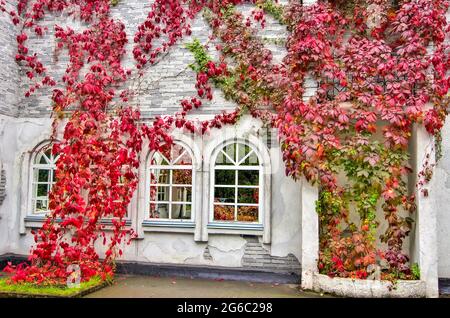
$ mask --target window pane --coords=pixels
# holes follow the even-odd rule
[[[191,185],[192,183],[192,170],[188,169],[184,169],[186,170],[173,170],[172,173],[173,173],[172,180],[172,184],[184,184]]]
[[[259,200],[259,193],[258,189],[240,188],[238,190],[238,203],[246,203],[257,204]]]
[[[150,206],[150,218],[161,218],[168,219],[169,217],[169,204],[163,203],[151,203]]]
[[[174,165],[192,165],[192,161],[190,156],[186,149],[180,145],[176,144],[174,145],[173,145],[171,154],[172,156],[171,160],[172,160]]]
[[[48,200],[46,199],[37,199],[36,201],[35,212],[40,213],[40,212],[44,212],[48,211]]]
[[[234,161],[236,161],[236,152],[237,144],[231,144],[224,147],[223,152],[227,154],[229,158],[233,160]]]
[[[169,165],[169,163],[166,158],[162,156],[159,152],[155,152],[151,160],[150,164],[153,165]]]
[[[234,158],[232,157],[227,157],[224,152],[220,151],[217,157],[216,161],[216,165],[235,165],[234,160],[230,160]]]
[[[258,220],[258,207],[250,206],[238,206],[237,217],[239,222],[257,222]]]
[[[49,185],[47,184],[38,184],[37,187],[37,197],[44,197],[48,196],[49,188],[48,190]]]
[[[248,145],[243,144],[239,144],[238,147],[238,162],[240,162],[246,155],[250,153],[251,149]]]
[[[47,149],[49,150],[45,151],[45,155],[49,161],[50,162],[52,157],[52,153],[51,149]]]
[[[170,170],[166,169],[153,169],[155,170],[151,170],[150,177],[150,183],[153,184],[159,183],[160,184],[170,184]]]
[[[235,188],[222,188],[216,187],[215,190],[214,198],[214,202],[229,203],[234,203],[235,201]]]
[[[172,201],[179,202],[191,202],[192,200],[192,191],[191,187],[173,187],[172,190]]]
[[[158,189],[157,196],[157,200],[160,201],[169,201],[169,195],[170,187],[168,186],[159,186]]]
[[[234,216],[235,206],[227,206],[215,205],[214,208],[214,220],[217,221],[234,221],[235,217]]]
[[[37,158],[36,162],[40,164],[49,164],[48,160],[47,159],[44,154],[40,154]],[[38,160],[40,161],[37,161]]]
[[[259,161],[257,155],[253,151],[249,156],[245,158],[245,159],[240,165],[252,166],[256,166],[259,165]]]
[[[242,171],[238,171],[238,185],[258,185],[259,183],[259,170],[240,170]]]
[[[50,182],[49,178],[50,176],[50,171],[45,169],[38,169],[38,182]]]
[[[169,191],[170,187],[168,186],[161,186],[155,187],[157,186],[154,186],[150,187],[150,201],[169,201]]]
[[[189,204],[172,204],[172,219],[190,219],[191,217],[191,205]]]
[[[215,172],[215,184],[220,185],[235,185],[236,183],[236,171],[234,170],[222,170],[216,169]]]

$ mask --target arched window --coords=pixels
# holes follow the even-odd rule
[[[50,145],[43,148],[36,154],[32,163],[32,183],[31,187],[32,195],[32,205],[33,213],[38,214],[48,213],[49,209],[49,194],[56,180],[56,164],[58,156],[53,156]]]
[[[150,159],[149,172],[150,180],[149,203],[149,218],[152,219],[181,221],[184,220],[192,220],[193,192],[193,172],[192,155],[185,147],[178,143],[175,143],[163,153],[159,152],[155,152]]]
[[[262,165],[259,157],[255,150],[250,145],[238,142],[234,142],[224,146],[218,153],[214,165],[214,172],[212,176],[213,212],[211,221],[216,222],[231,222],[262,223],[263,216],[260,201],[262,194]]]

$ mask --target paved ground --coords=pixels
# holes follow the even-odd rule
[[[169,298],[271,298],[290,298],[325,297],[318,294],[301,292],[298,288],[298,285],[268,284],[231,281],[221,281],[177,278],[139,276],[117,276],[114,285],[104,288],[85,297],[92,298],[113,297],[136,298],[150,298],[154,297]]]

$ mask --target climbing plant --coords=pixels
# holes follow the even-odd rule
[[[445,40],[449,30],[444,17],[450,3],[444,0],[387,0],[321,1],[308,7],[294,0],[282,5],[273,0],[154,0],[133,38],[134,69],[126,69],[122,66],[127,40],[124,23],[111,16],[111,5],[120,10],[120,1],[98,0],[19,0],[15,8],[1,0],[0,10],[8,13],[18,32],[16,60],[31,81],[25,95],[29,96],[46,85],[53,88],[53,152],[61,155],[57,165],[56,183],[50,196],[51,213],[41,229],[35,233],[36,244],[31,249],[30,264],[6,268],[15,273],[11,281],[50,284],[64,283],[70,273],[65,272],[68,265],[79,264],[83,280],[89,280],[93,275],[113,275],[115,258],[122,253],[122,245],[135,235],[125,225],[126,210],[137,185],[138,160],[144,139],[148,140],[151,150],[165,151],[172,141],[170,133],[173,128],[185,129],[187,133],[201,134],[236,122],[243,113],[247,113],[278,129],[287,174],[295,179],[303,177],[320,187],[320,196],[317,206],[320,222],[320,241],[319,270],[331,276],[368,278],[377,264],[382,267],[382,279],[415,278],[418,271],[416,265],[411,266],[402,246],[413,222],[414,197],[408,194],[407,177],[412,172],[408,164],[408,146],[413,125],[424,125],[429,134],[439,134],[447,114],[449,50]],[[140,95],[146,71],[165,57],[167,52],[184,37],[191,35],[191,22],[201,14],[213,31],[207,46],[195,39],[186,46],[196,60],[190,67],[196,72],[196,95],[180,101],[180,111],[172,115],[157,117],[149,124],[142,123],[136,98]],[[57,12],[78,18],[87,26],[83,31],[55,25],[56,52],[67,51],[70,59],[62,79],[50,77],[46,67],[28,45],[30,37],[45,37],[48,31],[43,18]],[[281,63],[277,63],[257,32],[270,17],[287,28],[286,55]],[[219,114],[209,121],[196,122],[188,119],[187,114],[213,98],[214,85],[238,105],[233,112]],[[387,229],[380,238],[386,247],[380,248],[377,231],[380,227],[379,209],[383,210]],[[249,16],[244,16],[237,6],[251,2],[254,6]],[[306,83],[317,83],[317,92],[310,98],[306,98]],[[107,250],[101,258],[94,246],[100,237]],[[100,221],[111,218],[112,231],[108,233]],[[218,60],[213,60],[210,55],[211,46],[220,53]],[[429,173],[425,165],[423,175],[427,181]],[[61,138],[57,133],[61,127],[64,131]],[[124,89],[130,81],[132,89]]]

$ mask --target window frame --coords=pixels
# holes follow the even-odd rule
[[[33,190],[34,185],[36,185],[36,192],[39,184],[44,184],[51,185],[47,193],[47,208],[49,203],[49,194],[53,187],[55,183],[53,181],[53,177],[56,170],[56,163],[59,157],[59,154],[55,157],[51,153],[51,158],[47,158],[51,161],[52,157],[54,162],[44,164],[36,163],[36,160],[41,153],[45,156],[45,152],[49,150],[52,151],[52,147],[50,143],[45,143],[36,149],[33,153],[31,159],[29,173],[30,173],[29,180],[29,191],[30,209],[27,215],[34,217],[45,217],[50,211],[49,209],[39,212],[36,211],[36,202],[38,199],[37,193],[35,194]],[[51,182],[40,182],[34,180],[35,174],[35,170],[38,170],[37,175],[39,179],[39,170],[49,170],[51,177]]]
[[[145,211],[143,224],[148,225],[159,226],[190,227],[194,227],[195,223],[196,193],[196,179],[195,158],[192,149],[184,142],[178,140],[173,141],[173,145],[178,145],[182,147],[190,157],[191,161],[191,165],[172,165],[170,161],[168,165],[154,165],[150,164],[155,155],[159,151],[151,151],[148,156],[145,162]],[[175,219],[171,218],[172,204],[191,205],[191,215],[189,219]],[[173,201],[172,199],[173,187],[191,187],[191,201]],[[169,218],[151,218],[150,203],[161,204],[167,204],[169,208],[168,214]],[[174,184],[172,179],[174,170],[191,170],[191,184]],[[151,174],[154,169],[169,170],[170,175],[169,176],[170,179],[168,184],[159,183],[151,184]],[[169,200],[160,201],[158,200],[151,200],[150,195],[150,187],[169,187]],[[168,159],[160,153],[161,156],[168,161]],[[184,155],[182,154],[177,158],[176,159]]]
[[[210,194],[208,212],[209,210],[208,227],[213,228],[226,228],[249,229],[264,229],[265,217],[264,204],[262,201],[264,197],[264,161],[261,154],[259,153],[258,148],[247,140],[236,139],[232,139],[221,143],[217,146],[211,157],[211,163],[209,183],[209,190]],[[258,158],[258,165],[252,166],[243,166],[238,164],[246,159],[247,155],[236,164],[238,165],[216,165],[216,161],[218,156],[225,147],[235,144],[248,146]],[[239,206],[258,206],[258,222],[253,222],[237,221],[237,210]],[[235,189],[235,202],[227,204],[215,204],[214,200],[216,187],[223,188],[231,188]],[[231,221],[214,220],[214,205],[235,206],[235,220]],[[245,188],[258,189],[258,203],[254,204],[247,203],[243,204],[238,203],[238,188]],[[236,171],[235,176],[235,181],[234,185],[226,186],[222,185],[216,186],[215,173],[217,168],[220,170],[227,170]],[[238,173],[240,170],[245,171],[258,171],[258,186],[239,186]],[[236,147],[236,158],[238,158],[239,153],[239,149]]]
[[[51,210],[47,210],[39,213],[35,213],[35,206],[34,202],[35,198],[33,193],[34,177],[34,170],[36,166],[41,166],[45,168],[51,167],[53,171],[56,171],[56,162],[60,155],[56,156],[55,165],[43,164],[36,164],[35,162],[40,153],[48,150],[52,150],[51,140],[48,139],[41,142],[30,151],[28,151],[26,156],[22,157],[22,180],[27,180],[27,184],[24,181],[21,192],[21,197],[25,197],[25,208],[21,208],[20,213],[21,217],[19,234],[26,234],[26,228],[40,228]],[[131,201],[127,209],[127,213],[124,217],[126,226],[131,226],[131,220],[133,199]],[[112,224],[113,217],[109,217],[100,219],[100,223],[107,226],[106,229],[109,230],[108,226]],[[57,182],[52,182],[52,186]]]

